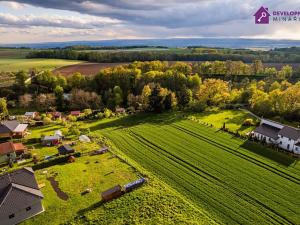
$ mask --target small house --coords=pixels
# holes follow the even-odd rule
[[[62,155],[70,154],[75,152],[75,151],[70,145],[66,144],[61,146],[58,148],[58,151],[61,156]]]
[[[61,119],[62,115],[62,113],[57,111],[53,112],[49,112],[48,114],[52,116],[52,119],[57,120],[57,119]]]
[[[105,201],[109,201],[118,197],[122,195],[122,189],[120,185],[118,185],[105,191],[101,193],[102,200]]]
[[[37,182],[35,178],[34,172],[30,167],[26,167],[7,174],[5,174],[0,176],[0,225],[14,225],[20,223],[25,220],[41,213],[44,211],[42,204],[43,195],[38,186]]]
[[[81,112],[82,111],[71,111],[70,114],[72,116],[76,116],[76,117],[80,116]]]
[[[50,146],[57,145],[61,143],[61,137],[57,135],[53,135],[55,136],[47,136],[43,137],[41,141],[42,141],[42,145],[46,146]]]
[[[20,138],[24,137],[27,131],[28,124],[23,124],[15,120],[11,121],[4,121],[0,122],[0,138]]]
[[[37,112],[26,112],[24,115],[26,119],[34,119],[40,114]]]
[[[11,160],[15,160],[16,156],[15,149],[14,151],[13,143],[9,142],[4,143],[0,144],[0,163],[9,162]]]
[[[117,107],[116,106],[115,112],[121,114],[125,114],[126,112],[125,108]]]

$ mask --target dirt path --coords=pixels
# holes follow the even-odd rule
[[[58,197],[63,200],[66,201],[69,199],[68,195],[59,188],[59,184],[58,181],[56,181],[54,177],[49,177],[51,178],[46,178],[50,181],[52,188],[53,186],[54,191],[56,192]]]

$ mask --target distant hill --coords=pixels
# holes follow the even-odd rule
[[[300,40],[281,40],[259,39],[228,38],[176,38],[172,39],[118,39],[112,40],[90,41],[81,41],[59,42],[32,43],[28,44],[0,44],[0,46],[5,47],[17,47],[40,48],[44,49],[49,48],[64,48],[70,46],[78,46],[82,45],[93,46],[113,46],[117,47],[132,46],[154,46],[177,47],[200,46],[210,47],[233,48],[241,48],[262,49],[285,48],[289,47],[296,46],[300,47]]]

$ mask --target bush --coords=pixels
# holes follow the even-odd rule
[[[76,157],[77,158],[81,156],[81,153],[79,152],[77,152],[72,154],[61,156],[59,156],[53,159],[46,161],[41,162],[34,165],[32,167],[33,170],[37,170],[47,168],[51,166],[57,165],[58,164],[67,162],[69,157],[72,156]]]
[[[249,118],[247,119],[245,119],[242,125],[245,126],[253,126],[254,124],[253,119]]]

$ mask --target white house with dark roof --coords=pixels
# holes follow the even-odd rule
[[[28,167],[26,167],[16,171],[6,174],[0,176],[0,225],[14,225],[43,212],[44,210],[42,203],[43,195],[39,188],[32,169]]]
[[[264,141],[269,144],[275,144],[279,146],[281,148],[287,150],[296,154],[300,154],[300,129],[295,128],[290,126],[284,125],[277,122],[265,119],[262,119],[260,125],[253,132],[254,136],[260,141]]]

